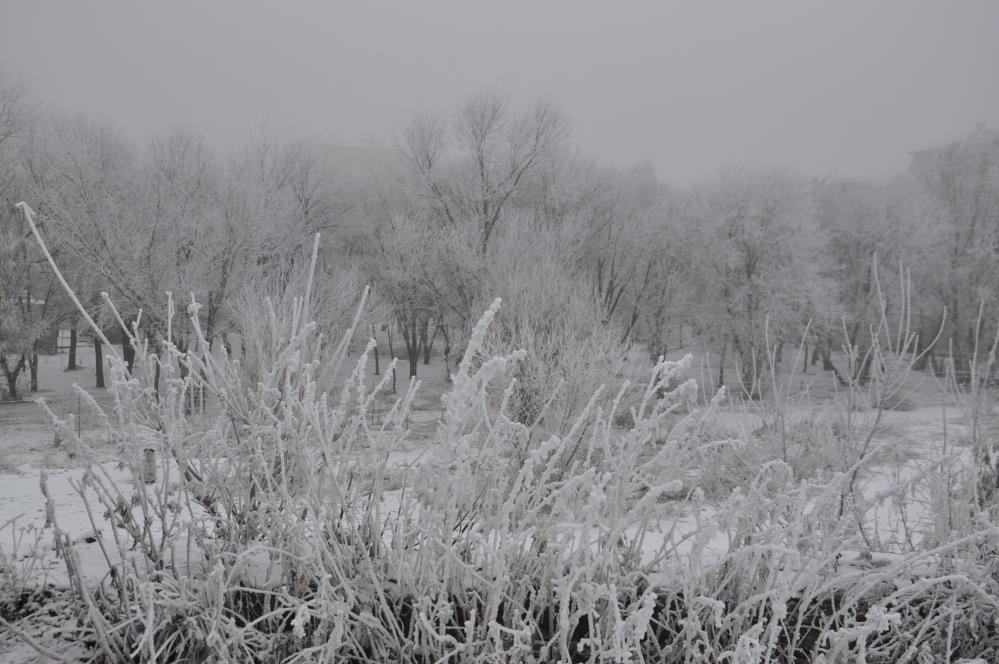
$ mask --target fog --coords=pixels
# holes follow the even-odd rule
[[[656,662],[662,664],[821,662],[999,663],[999,1],[520,2],[139,2],[0,0],[0,664],[111,662],[306,663]]]
[[[999,126],[999,2],[772,2],[680,3],[512,2],[326,3],[214,2],[210,3],[14,2],[0,1],[0,69],[26,78],[46,107],[102,115],[137,139],[184,124],[220,145],[235,144],[263,126],[282,135],[316,135],[344,145],[372,139],[387,145],[414,111],[445,111],[473,92],[489,89],[524,102],[543,95],[571,117],[574,145],[607,163],[625,165],[648,158],[664,180],[684,184],[715,172],[724,163],[752,161],[792,165],[809,172],[878,178],[906,168],[911,150],[959,138],[980,122]]]

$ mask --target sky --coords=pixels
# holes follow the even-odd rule
[[[543,96],[561,108],[571,121],[573,142],[583,152],[618,167],[650,159],[664,181],[685,185],[732,163],[778,164],[823,176],[887,177],[908,167],[908,152],[961,138],[981,122],[999,129],[999,0],[765,0],[489,1],[276,0],[135,2],[100,0],[0,0],[0,70],[27,78],[36,97],[48,108],[104,116],[136,140],[180,126],[197,130],[221,146],[235,145],[263,127],[282,136],[312,135],[346,145],[373,137],[387,146],[414,112],[447,112],[476,91],[498,92],[523,105]]]

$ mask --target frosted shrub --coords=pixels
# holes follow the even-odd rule
[[[532,431],[509,413],[520,353],[485,359],[480,350],[499,304],[495,303],[474,331],[429,451],[399,491],[386,491],[382,477],[407,432],[401,425],[411,394],[403,397],[383,426],[367,422],[364,357],[336,395],[316,391],[319,356],[309,349],[314,326],[301,324],[255,385],[242,384],[229,358],[206,354],[180,357],[168,343],[158,405],[143,379],[127,378],[117,362],[113,371],[116,412],[107,416],[108,430],[129,448],[155,438],[163,455],[156,485],[116,488],[99,462],[79,447],[88,470],[80,490],[92,500],[95,523],[109,517],[112,535],[104,545],[109,576],[98,586],[77,571],[75,545],[59,540],[85,619],[81,634],[111,661],[441,661],[631,661],[810,661],[821,651],[828,661],[898,661],[909,651],[939,652],[949,635],[966,655],[997,651],[994,623],[977,621],[947,630],[952,609],[986,611],[995,606],[996,580],[981,546],[999,536],[991,525],[932,551],[920,552],[882,569],[851,567],[844,549],[863,547],[851,519],[837,519],[840,483],[800,482],[782,461],[763,463],[748,481],[714,506],[697,490],[679,503],[694,517],[693,529],[678,529],[676,495],[699,460],[697,437],[711,408],[678,419],[673,411],[691,407],[694,391],[685,388],[659,399],[656,392],[678,369],[668,362],[654,368],[626,433],[612,426],[622,394],[595,394],[563,432],[546,434],[519,460],[501,452],[525,444]],[[199,424],[180,407],[185,391],[198,381],[219,407]],[[934,562],[943,551],[972,555],[961,569],[934,580]],[[171,365],[182,360],[193,364],[183,380]],[[139,348],[139,361],[153,361],[146,348]]]
[[[522,250],[518,257],[506,259],[511,263],[492,266],[488,279],[491,292],[505,294],[505,305],[490,328],[483,347],[486,355],[505,355],[521,349],[525,353],[513,372],[518,381],[510,397],[510,411],[516,420],[525,425],[542,425],[548,430],[557,430],[568,426],[594,392],[619,370],[625,356],[620,329],[612,323],[603,321],[604,315],[583,282],[552,259],[537,250]]]
[[[594,391],[564,426],[524,424],[512,410],[520,351],[492,356],[484,348],[501,303],[494,302],[476,328],[444,402],[444,414],[423,458],[407,467],[399,490],[385,486],[408,432],[403,425],[416,383],[377,427],[366,417],[375,394],[365,383],[365,356],[335,391],[317,381],[327,363],[343,363],[350,331],[338,345],[325,344],[299,307],[275,305],[268,339],[278,339],[251,384],[233,357],[208,353],[195,304],[187,307],[196,342],[182,354],[167,336],[157,357],[142,343],[135,354],[140,366],[161,365],[160,391],[154,392],[149,370],[128,376],[119,358],[112,359],[112,413],[87,400],[119,447],[132,483],[115,481],[112,470],[75,437],[69,422],[55,423],[85,469],[77,490],[86,501],[104,563],[96,578],[82,569],[79,549],[54,522],[55,547],[65,563],[79,626],[67,631],[103,662],[467,662],[640,661],[673,662],[911,662],[999,656],[999,582],[994,561],[999,532],[985,513],[952,525],[949,539],[886,558],[876,557],[856,517],[865,518],[866,499],[844,515],[841,504],[846,475],[802,482],[782,459],[762,463],[745,483],[712,500],[701,489],[683,490],[700,470],[699,439],[715,411],[693,409],[694,386],[664,389],[681,367],[669,362],[653,367],[625,432],[613,426],[628,386]],[[153,485],[142,482],[141,449],[158,449],[159,469]],[[193,388],[204,390],[212,407],[189,415],[184,397]]]
[[[316,329],[308,343],[338,344],[351,326],[357,304],[355,295],[363,290],[357,283],[357,276],[352,270],[341,270],[317,279],[319,240],[313,246],[313,262],[280,261],[269,266],[265,273],[254,276],[232,297],[226,312],[231,331],[227,336],[228,346],[238,359],[244,381],[254,385],[262,378],[257,372],[273,364],[275,357],[305,321],[315,323]],[[330,388],[335,377],[330,363],[323,363],[317,381],[325,388]],[[368,313],[366,305],[361,313]]]

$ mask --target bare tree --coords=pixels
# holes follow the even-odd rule
[[[738,363],[740,384],[749,396],[759,396],[770,343],[796,339],[806,327],[807,322],[833,313],[832,287],[824,278],[825,240],[817,225],[811,187],[806,179],[778,169],[742,169],[726,169],[720,176],[698,191],[699,207],[692,218],[699,230],[700,243],[697,249],[700,268],[698,282],[705,308],[703,322],[718,332],[712,340],[723,356],[726,348],[731,347]]]
[[[20,215],[13,206],[25,190],[24,170],[21,165],[25,141],[35,120],[25,83],[0,75],[0,370],[3,380],[3,398],[20,399],[18,383],[23,371],[30,368],[32,390],[38,390],[37,359],[37,343],[42,333],[51,322],[52,310],[49,306],[54,296],[51,279],[40,263],[29,241]]]
[[[932,292],[931,285],[942,268],[937,248],[941,239],[939,214],[929,197],[909,178],[899,178],[890,182],[838,181],[816,183],[818,222],[829,237],[831,276],[838,288],[837,298],[842,303],[846,338],[832,341],[845,331],[842,323],[824,331],[825,339],[820,342],[825,368],[831,368],[830,350],[834,347],[845,346],[861,349],[863,356],[873,340],[869,331],[876,328],[882,313],[882,303],[891,315],[901,305],[890,292],[884,304],[878,299],[872,257],[876,255],[882,279],[893,281],[903,277],[898,272],[900,265],[914,266],[913,278],[921,293]],[[920,320],[918,332],[925,344],[939,331],[943,303],[922,295],[910,305]],[[870,366],[862,365],[857,368],[865,375]]]
[[[567,134],[567,125],[562,115],[547,102],[538,102],[522,113],[512,111],[508,100],[494,94],[480,94],[471,98],[461,105],[450,123],[441,118],[417,116],[404,132],[401,146],[426,197],[440,216],[441,222],[449,225],[472,224],[476,227],[476,245],[482,256],[487,253],[490,241],[509,201],[523,185],[527,177],[558,149]]]
[[[993,298],[999,272],[995,258],[996,248],[999,244],[999,226],[995,223],[999,214],[999,138],[987,132],[977,132],[964,140],[934,151],[914,166],[914,173],[936,205],[941,217],[942,237],[937,247],[944,260],[935,289],[947,310],[947,328],[943,338],[951,343],[956,361],[966,370],[975,330],[976,314],[980,300]]]
[[[374,280],[377,295],[392,311],[392,320],[388,323],[397,327],[405,344],[410,377],[417,377],[421,347],[426,337],[430,319],[437,313],[434,290],[428,287],[427,259],[432,240],[425,227],[420,224],[418,219],[391,213],[379,226],[377,250],[369,259],[368,272]]]

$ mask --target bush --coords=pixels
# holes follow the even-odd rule
[[[116,418],[100,413],[111,437],[141,450],[152,435],[163,452],[155,485],[144,484],[140,458],[124,458],[135,478],[129,494],[63,422],[56,422],[87,468],[78,490],[88,496],[92,517],[112,532],[101,540],[108,574],[100,582],[82,576],[74,543],[55,533],[83,619],[78,635],[104,661],[308,662],[563,661],[751,662],[760,661],[893,662],[999,656],[999,627],[987,618],[999,604],[999,582],[989,553],[999,540],[999,531],[985,516],[935,548],[911,551],[877,567],[852,553],[865,545],[854,514],[841,515],[843,475],[829,481],[801,480],[784,461],[747,462],[743,442],[713,442],[715,403],[679,418],[694,393],[687,385],[658,399],[657,386],[673,365],[656,366],[633,412],[631,429],[619,432],[612,423],[627,387],[605,396],[598,389],[564,427],[535,432],[514,413],[515,376],[525,353],[491,356],[483,349],[498,306],[492,306],[476,328],[452,384],[435,438],[397,491],[385,484],[406,434],[403,424],[413,393],[405,394],[379,427],[367,419],[372,392],[366,385],[364,356],[336,395],[317,389],[323,363],[343,361],[314,342],[314,325],[279,322],[288,333],[251,385],[232,358],[207,354],[203,337],[185,357],[167,343],[158,400],[146,378],[127,376],[119,360],[111,362]],[[203,386],[218,407],[197,427],[183,407],[186,391]],[[719,459],[744,459],[742,478],[724,485]],[[684,492],[693,470],[716,500],[704,488]],[[156,361],[140,347],[137,362]]]
[[[512,370],[517,382],[510,396],[509,408],[515,420],[527,426],[541,425],[543,431],[556,431],[569,426],[593,393],[621,368],[626,351],[621,342],[622,331],[612,323],[603,321],[604,314],[584,283],[544,253],[546,247],[493,267],[489,277],[491,291],[510,295],[488,331],[482,348],[484,356],[507,355],[519,350],[525,351]]]

